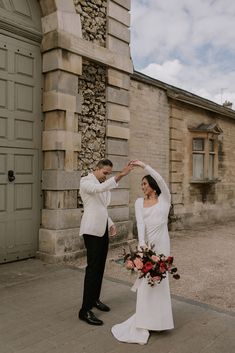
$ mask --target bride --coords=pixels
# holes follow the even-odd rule
[[[160,331],[174,328],[170,293],[168,277],[159,282],[161,284],[156,284],[152,287],[148,284],[146,278],[137,279],[131,290],[137,290],[136,312],[127,320],[112,327],[111,331],[115,338],[121,342],[132,343],[146,344],[149,337],[149,330]],[[154,249],[157,254],[163,253],[166,257],[170,255],[170,242],[168,232],[168,217],[171,199],[169,190],[164,180],[154,169],[140,161],[137,160],[130,163],[135,166],[143,168],[147,175],[143,177],[141,185],[144,193],[144,198],[138,198],[135,203],[135,212],[137,224],[139,247],[145,247],[146,243],[155,245]]]

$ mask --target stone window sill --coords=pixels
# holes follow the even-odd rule
[[[214,184],[220,181],[222,181],[218,178],[214,178],[216,179],[210,179],[196,180],[192,180],[191,179],[190,184]]]

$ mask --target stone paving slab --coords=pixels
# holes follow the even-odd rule
[[[175,329],[171,331],[151,334],[148,344],[144,346],[133,344],[124,344],[116,341],[110,332],[111,326],[128,318],[135,311],[135,293],[130,292],[130,284],[107,277],[104,279],[103,290],[103,300],[113,308],[109,313],[96,312],[97,316],[104,320],[105,324],[101,327],[91,326],[77,319],[77,314],[81,301],[84,271],[59,264],[47,264],[35,259],[0,265],[0,353],[105,353],[137,353],[141,352],[152,353],[235,353],[235,343],[234,334],[235,320],[234,313],[216,309],[208,305],[175,296],[173,298],[173,311],[175,323]]]

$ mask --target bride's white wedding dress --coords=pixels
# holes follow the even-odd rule
[[[161,283],[151,287],[145,278],[137,279],[131,290],[137,290],[136,313],[127,320],[112,327],[111,331],[116,339],[122,342],[143,344],[147,343],[149,335],[149,330],[166,330],[174,328],[169,283],[168,277],[161,281]],[[170,243],[167,224],[170,205],[170,193],[166,184],[160,175],[149,166],[145,166],[145,171],[153,177],[158,183],[161,193],[158,199],[158,203],[150,207],[144,207],[144,198],[137,198],[135,205],[135,210],[137,223],[139,246],[147,244],[154,244],[156,253],[162,253],[167,256],[170,255]]]

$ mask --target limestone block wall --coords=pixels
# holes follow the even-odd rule
[[[42,213],[42,224],[39,236],[39,256],[50,261],[58,261],[78,256],[83,250],[82,238],[78,236],[82,209],[82,205],[79,198],[79,188],[80,176],[87,174],[99,159],[106,156],[114,162],[114,171],[120,171],[127,159],[128,155],[129,123],[130,118],[129,107],[129,101],[130,75],[133,71],[129,45],[130,7],[130,0],[65,0],[41,0],[43,37],[42,46],[44,82],[43,93],[44,128],[42,140],[44,159],[43,163],[42,186],[44,197],[44,203]],[[129,184],[127,179],[120,184],[120,193],[114,192],[110,209],[110,214],[118,226],[119,236],[114,240],[119,241],[126,239],[130,235],[131,225],[129,218]]]
[[[179,102],[171,100],[170,121],[170,178],[173,208],[171,216],[171,229],[178,229],[192,227],[197,224],[202,224],[216,222],[224,222],[228,220],[234,219],[235,211],[235,165],[234,154],[230,151],[234,151],[235,124],[234,120],[218,114],[199,108]],[[201,123],[208,124],[217,123],[223,132],[219,139],[219,155],[218,176],[220,181],[214,184],[203,185],[191,183],[192,175],[192,141],[188,127],[197,126]]]
[[[169,106],[167,96],[164,90],[142,81],[140,77],[136,74],[133,74],[131,80],[130,103],[131,120],[130,121],[130,139],[129,146],[131,159],[139,159],[150,165],[158,171],[163,176],[167,183],[169,183]],[[144,175],[143,169],[135,169],[130,176],[130,198],[131,218],[134,219],[134,203],[137,197],[142,196],[141,184],[141,180]]]
[[[107,128],[106,133],[107,137],[106,144],[106,155],[114,164],[113,169],[114,173],[120,171],[129,160],[129,149],[128,142],[130,134],[130,129],[129,125],[130,119],[130,111],[129,107],[130,101],[129,93],[130,83],[130,79],[129,75],[110,68],[107,73],[107,86],[106,90],[107,108],[106,114],[107,120]],[[119,239],[121,239],[127,235],[129,239],[132,235],[132,227],[129,221],[129,180],[127,176],[120,183],[119,187],[116,190],[112,191],[112,196],[110,208],[110,215],[117,223]],[[122,220],[124,222],[117,222]]]

